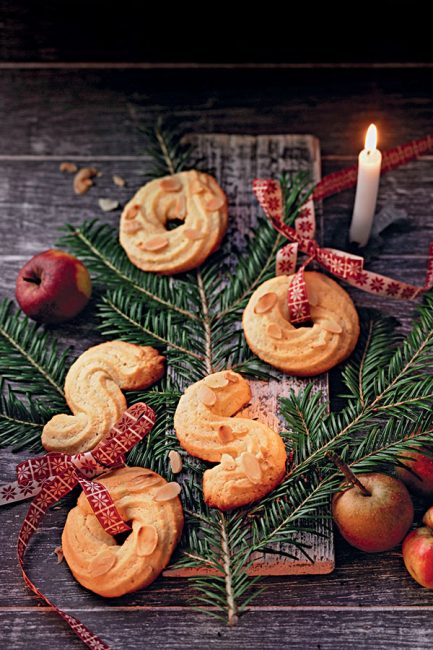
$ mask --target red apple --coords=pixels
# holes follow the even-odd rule
[[[400,466],[396,469],[397,476],[403,481],[410,490],[422,496],[429,497],[433,497],[433,457],[423,454],[422,451],[410,451],[403,454],[404,458],[403,463],[412,470],[415,474],[407,470]]]
[[[433,589],[433,532],[432,528],[433,522],[433,506],[425,514],[423,518],[424,527],[419,528],[409,533],[405,539],[402,546],[403,558],[406,567],[411,576],[421,585],[427,588]]]
[[[18,274],[16,285],[16,299],[23,311],[34,320],[45,323],[58,323],[66,321],[77,315],[88,303],[91,293],[91,282],[89,274],[85,266],[75,257],[60,250],[50,249],[35,256],[28,261]]]
[[[399,544],[407,532],[413,521],[414,513],[412,501],[406,487],[401,481],[385,474],[373,473],[357,475],[357,477],[369,494],[365,495],[357,485],[334,495],[332,506],[333,517],[343,537],[353,546],[366,552],[380,552],[388,550]]]

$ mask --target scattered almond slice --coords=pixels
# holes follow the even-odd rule
[[[93,184],[92,178],[98,174],[98,170],[90,167],[85,167],[87,168],[82,168],[75,174],[73,182],[73,187],[76,194],[82,194],[86,193]]]
[[[153,474],[144,474],[137,476],[132,479],[128,482],[128,486],[132,486],[135,488],[146,488],[156,484],[161,481],[161,477]]]
[[[183,464],[181,455],[175,450],[171,450],[168,455],[171,469],[174,474],[180,473],[182,470]]]
[[[97,577],[106,573],[116,564],[117,559],[115,554],[109,551],[103,551],[98,555],[90,562],[89,569],[93,577]]]
[[[215,196],[210,199],[210,200],[206,202],[205,207],[207,211],[214,211],[218,210],[224,206],[225,202],[225,197],[219,196]]]
[[[227,379],[230,383],[237,383],[239,380],[239,376],[235,373],[232,371],[227,371],[225,375]]]
[[[222,388],[228,385],[229,381],[229,380],[226,376],[222,375],[210,375],[204,379],[204,383],[211,388]]]
[[[141,206],[137,204],[136,204],[134,205],[133,205],[129,208],[124,216],[125,221],[126,220],[133,220],[141,210]]]
[[[223,453],[225,454],[222,454],[220,462],[224,469],[228,470],[232,470],[235,469],[236,465],[235,461],[231,455]]]
[[[63,561],[64,557],[63,551],[61,546],[57,546],[56,548],[55,546],[54,553],[56,554],[57,558],[57,564],[59,564]]]
[[[156,236],[144,242],[139,243],[138,246],[140,249],[148,251],[158,251],[163,249],[168,246],[169,242],[167,237],[160,235],[162,236]]]
[[[200,181],[196,179],[191,182],[190,188],[191,194],[198,194],[204,192],[206,188],[205,187]]]
[[[156,492],[154,496],[154,500],[158,502],[170,500],[178,496],[181,491],[181,486],[176,482],[171,482],[164,485]]]
[[[185,197],[184,195],[180,195],[177,199],[175,209],[176,217],[179,219],[184,219],[186,215],[186,202]]]
[[[342,333],[343,329],[342,329],[341,325],[334,320],[333,319],[329,319],[321,323],[322,328],[331,333],[335,333],[337,334]]]
[[[137,542],[136,551],[138,556],[141,557],[151,555],[154,551],[158,543],[158,532],[156,528],[152,525],[142,525],[139,529],[137,535]]]
[[[141,230],[142,230],[142,226],[139,222],[135,221],[124,221],[123,225],[122,223],[122,228],[125,233],[129,234],[133,234]]]
[[[112,179],[114,184],[119,187],[124,187],[126,184],[126,182],[124,178],[118,175],[113,175]]]
[[[264,313],[270,310],[276,303],[279,297],[273,292],[267,292],[261,296],[257,301],[254,307],[254,313],[259,314]]]
[[[199,230],[193,229],[185,229],[184,231],[184,235],[189,239],[193,241],[199,240],[204,238],[205,237],[205,233],[200,232]]]
[[[79,170],[78,169],[77,165],[75,163],[67,162],[62,162],[59,167],[60,171],[63,173],[75,173]]]
[[[281,328],[278,324],[274,323],[269,323],[267,327],[267,332],[272,338],[277,339],[279,340],[283,338],[283,332]]]
[[[216,403],[217,397],[215,393],[209,387],[204,384],[201,384],[198,389],[197,394],[198,400],[206,406],[212,406]]]
[[[234,439],[233,431],[231,427],[227,425],[220,425],[218,428],[218,436],[220,440],[223,444],[233,441]]]
[[[180,180],[175,178],[164,178],[166,179],[162,179],[159,183],[160,188],[165,191],[172,192],[177,192],[181,190],[182,188],[182,184]]]
[[[107,212],[115,210],[119,207],[119,202],[115,200],[104,198],[100,198],[98,201],[99,207],[100,207],[102,211]]]
[[[261,470],[260,465],[257,459],[253,454],[248,452],[244,452],[241,456],[240,461],[240,465],[242,469],[247,477],[251,482],[256,484],[260,482],[262,478],[262,474]]]
[[[319,303],[319,297],[316,291],[315,291],[311,286],[307,288],[307,293],[309,304],[314,307],[318,305]]]

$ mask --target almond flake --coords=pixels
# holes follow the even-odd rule
[[[206,406],[212,406],[216,403],[217,397],[215,393],[209,387],[204,384],[201,384],[198,389],[197,394],[198,400]]]
[[[74,173],[78,171],[78,167],[75,163],[67,162],[62,162],[59,167],[60,171],[63,173]]]
[[[221,196],[215,196],[205,203],[205,207],[207,211],[214,211],[218,210],[224,206],[225,202],[225,197]]]
[[[100,207],[102,211],[107,212],[115,210],[119,207],[119,202],[115,200],[104,198],[100,198],[98,201],[99,207]]]
[[[279,340],[283,338],[283,332],[280,326],[275,323],[269,323],[267,327],[267,332],[272,338],[277,339]]]
[[[124,187],[126,184],[126,182],[124,178],[118,175],[113,175],[112,179],[114,184],[119,187]]]
[[[229,381],[225,375],[217,373],[217,374],[210,375],[204,379],[205,384],[211,388],[216,388],[214,389],[222,388],[228,385]]]
[[[158,251],[163,249],[167,247],[169,243],[168,238],[164,236],[156,236],[144,242],[141,242],[138,246],[140,249],[148,251]]]
[[[57,558],[57,564],[59,564],[63,561],[64,557],[63,551],[61,546],[57,546],[56,548],[55,546],[54,553],[56,554]]]
[[[139,222],[135,221],[125,221],[122,225],[122,230],[127,234],[133,234],[141,230],[142,230],[142,226]]]
[[[238,375],[232,371],[227,371],[225,375],[227,379],[230,383],[237,383],[239,380],[239,375]]]
[[[181,455],[175,450],[171,450],[168,455],[171,469],[174,474],[180,473],[182,470],[183,464]]]
[[[197,179],[191,182],[190,188],[191,194],[195,194],[202,193],[206,189],[204,185],[198,180]]]
[[[249,480],[253,483],[259,483],[262,478],[262,474],[261,470],[260,465],[257,459],[253,454],[248,452],[244,452],[241,456],[240,461],[240,465],[245,474]]]
[[[161,180],[159,183],[160,188],[165,191],[172,192],[176,192],[181,190],[182,188],[182,184],[180,180],[176,178],[172,177],[170,178],[166,178]]]
[[[309,304],[314,307],[318,305],[319,303],[319,297],[316,291],[315,291],[311,286],[307,288],[307,295]]]
[[[189,239],[193,241],[199,240],[204,238],[206,236],[205,233],[203,233],[196,229],[185,229],[184,231],[184,235]]]
[[[178,496],[181,491],[181,486],[176,482],[167,483],[158,489],[154,496],[154,500],[158,502],[170,500]]]
[[[231,470],[235,469],[236,465],[235,461],[231,455],[223,453],[225,454],[222,454],[220,462],[224,469],[227,470]]]
[[[264,313],[270,310],[276,304],[278,297],[274,292],[268,292],[260,296],[256,303],[254,307],[254,313],[259,314]]]
[[[135,219],[135,218],[141,209],[141,205],[135,204],[129,208],[124,217],[125,220],[131,220]]]
[[[156,528],[152,525],[142,525],[139,529],[137,535],[137,544],[136,551],[138,556],[141,557],[151,555],[154,551],[158,543],[158,532]]]
[[[323,328],[327,331],[331,333],[335,333],[337,334],[342,333],[343,329],[342,329],[341,325],[334,320],[332,319],[328,319],[328,320],[324,322],[321,324]]]
[[[233,431],[231,427],[227,425],[220,425],[218,428],[218,436],[220,440],[223,444],[233,441],[234,439]]]
[[[98,170],[94,168],[88,167],[80,169],[75,175],[73,182],[73,187],[76,194],[84,194],[93,184],[92,178],[98,174]]]
[[[184,195],[182,195],[177,198],[175,209],[176,217],[180,219],[183,219],[186,215],[186,201]]]
[[[117,560],[115,554],[109,551],[103,551],[98,555],[90,562],[89,569],[93,577],[97,577],[106,573],[114,566]]]
[[[156,484],[161,481],[161,476],[154,474],[141,474],[128,481],[128,486],[131,486],[135,488],[146,488]]]

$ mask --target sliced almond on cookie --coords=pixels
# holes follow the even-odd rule
[[[162,179],[159,183],[160,188],[165,191],[172,192],[177,192],[181,190],[182,188],[182,184],[180,180],[176,178],[164,178],[166,179]]]
[[[141,208],[141,206],[137,204],[135,204],[130,207],[126,213],[123,218],[126,220],[134,220]]]
[[[322,323],[321,324],[322,328],[331,333],[335,333],[337,334],[342,333],[343,329],[342,329],[341,325],[334,320],[332,319],[328,319]]]
[[[210,375],[204,379],[205,384],[211,388],[222,388],[228,385],[229,381],[229,380],[226,376],[222,375]]]
[[[233,441],[234,439],[233,431],[231,427],[227,425],[220,425],[218,428],[218,437],[222,443],[227,443]]]
[[[135,488],[146,488],[156,484],[162,480],[160,476],[152,474],[142,474],[135,477],[128,482],[128,486],[132,486]]]
[[[235,373],[232,371],[227,371],[225,374],[225,375],[227,379],[230,383],[237,383],[239,380],[239,376]]]
[[[142,525],[139,529],[137,535],[137,542],[136,551],[138,556],[141,557],[151,555],[154,551],[158,543],[158,532],[156,528],[152,525]]]
[[[122,225],[122,230],[127,234],[133,234],[141,230],[142,230],[142,226],[139,222],[135,221],[125,221]]]
[[[274,323],[269,323],[267,327],[267,332],[270,337],[279,340],[283,338],[283,332],[281,328],[278,324]]]
[[[197,394],[199,401],[203,403],[206,406],[212,406],[216,403],[217,397],[215,393],[206,385],[202,384],[198,389],[198,394]]]
[[[177,198],[175,209],[176,217],[180,219],[183,219],[186,215],[186,202],[185,197],[186,196],[182,195]]]
[[[175,450],[171,450],[168,455],[169,459],[170,465],[172,472],[176,474],[181,472],[183,467],[182,458],[180,454]]]
[[[115,554],[107,550],[100,553],[90,561],[89,570],[93,578],[104,574],[108,572],[116,563],[117,559]]]
[[[176,482],[171,482],[164,485],[156,492],[154,496],[154,500],[158,502],[171,500],[179,495],[181,491],[181,486]]]
[[[261,470],[260,465],[257,459],[252,453],[248,452],[244,452],[241,456],[240,461],[240,466],[249,480],[255,484],[260,482],[262,478],[262,474]]]
[[[191,194],[196,194],[201,193],[206,189],[205,186],[198,180],[196,179],[191,182],[190,188]]]
[[[319,296],[317,292],[311,286],[307,288],[307,292],[308,300],[309,304],[314,307],[318,305],[319,303]]]
[[[260,296],[254,307],[254,313],[259,314],[264,313],[270,310],[276,303],[279,297],[273,292],[268,292]]]
[[[202,239],[205,237],[205,233],[202,232],[196,229],[186,229],[184,230],[184,234],[189,240],[194,241]]]
[[[207,211],[214,211],[218,210],[224,206],[225,202],[225,198],[221,196],[213,196],[210,200],[206,202],[205,207]]]
[[[220,462],[224,469],[227,470],[231,470],[235,469],[236,465],[235,461],[231,455],[223,453],[225,454],[222,454]]]
[[[142,250],[154,252],[161,250],[167,247],[169,242],[167,237],[162,235],[160,236],[156,236],[144,242],[139,243],[138,246]]]

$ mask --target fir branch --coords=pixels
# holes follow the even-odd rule
[[[167,175],[172,175],[190,168],[197,166],[197,161],[193,157],[193,149],[192,145],[186,143],[184,139],[184,132],[180,129],[178,125],[166,119],[159,117],[154,125],[148,128],[140,129],[144,134],[146,139],[146,153],[151,157],[151,163],[145,177],[152,179]]]
[[[11,446],[15,452],[25,447],[32,450],[43,451],[40,440],[43,427],[46,421],[51,418],[55,411],[36,401],[29,396],[18,398],[13,389],[9,386],[0,386],[0,447]]]

